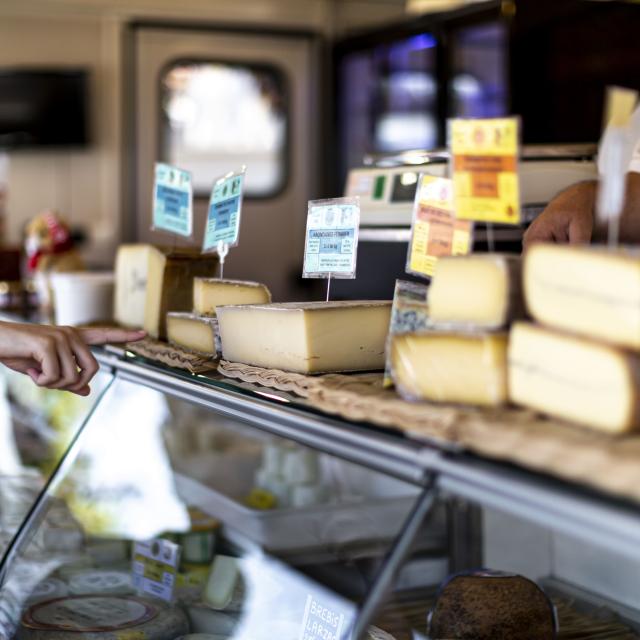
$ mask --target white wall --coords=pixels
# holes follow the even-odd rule
[[[91,262],[108,264],[120,237],[121,193],[120,189],[122,117],[121,72],[122,34],[128,21],[144,18],[274,25],[285,27],[310,29],[328,35],[337,35],[368,26],[396,20],[403,16],[404,0],[241,0],[95,0],[1,0],[0,5],[0,67],[29,66],[80,66],[89,68],[92,78],[92,145],[83,151],[42,151],[14,152],[10,153],[7,241],[19,243],[24,223],[44,208],[57,208],[75,225],[83,225],[90,234],[91,242],[85,253]]]

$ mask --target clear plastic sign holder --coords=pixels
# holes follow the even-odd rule
[[[620,231],[620,218],[624,205],[626,189],[626,175],[633,152],[634,145],[640,133],[640,108],[638,108],[638,93],[633,90],[616,87],[608,87],[605,109],[605,121],[606,125],[599,148],[598,166],[600,179],[596,202],[596,212],[599,220],[606,223],[609,247],[618,246]]]
[[[358,196],[309,201],[308,208],[303,269],[303,278],[327,278],[326,301],[330,301],[330,288],[332,278],[345,279],[354,279],[356,275],[357,252],[360,216],[360,204]]]
[[[219,259],[220,269],[220,278],[224,277],[224,264],[231,248],[238,245],[246,168],[244,164],[240,170],[230,172],[216,180],[212,188],[205,227],[202,251],[204,253],[216,253]]]
[[[154,179],[151,230],[169,233],[173,235],[175,247],[178,236],[188,239],[193,238],[193,194],[191,173],[174,166],[162,163],[156,163],[154,167]]]

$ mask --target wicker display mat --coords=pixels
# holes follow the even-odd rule
[[[148,338],[145,338],[137,342],[129,343],[125,345],[126,350],[130,351],[149,360],[155,361],[167,366],[183,369],[195,374],[204,373],[217,369],[218,360],[205,357],[169,344]]]
[[[218,369],[223,375],[247,382],[294,393],[304,398],[313,408],[351,420],[398,429],[412,436],[449,443],[486,456],[503,460],[620,496],[640,501],[640,435],[614,437],[574,426],[561,421],[547,419],[529,411],[515,408],[490,410],[426,403],[410,403],[403,400],[393,391],[382,388],[382,374],[370,374],[306,376],[221,361]]]

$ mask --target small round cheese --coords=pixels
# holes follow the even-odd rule
[[[97,569],[80,572],[71,577],[69,581],[69,589],[70,593],[76,595],[99,594],[124,594],[133,592],[132,580],[130,574],[124,571],[102,570]]]

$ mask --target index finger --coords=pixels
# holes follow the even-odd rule
[[[85,344],[92,345],[100,345],[110,343],[122,343],[138,341],[146,336],[146,332],[141,330],[130,330],[115,328],[86,328],[80,330],[80,335]]]

